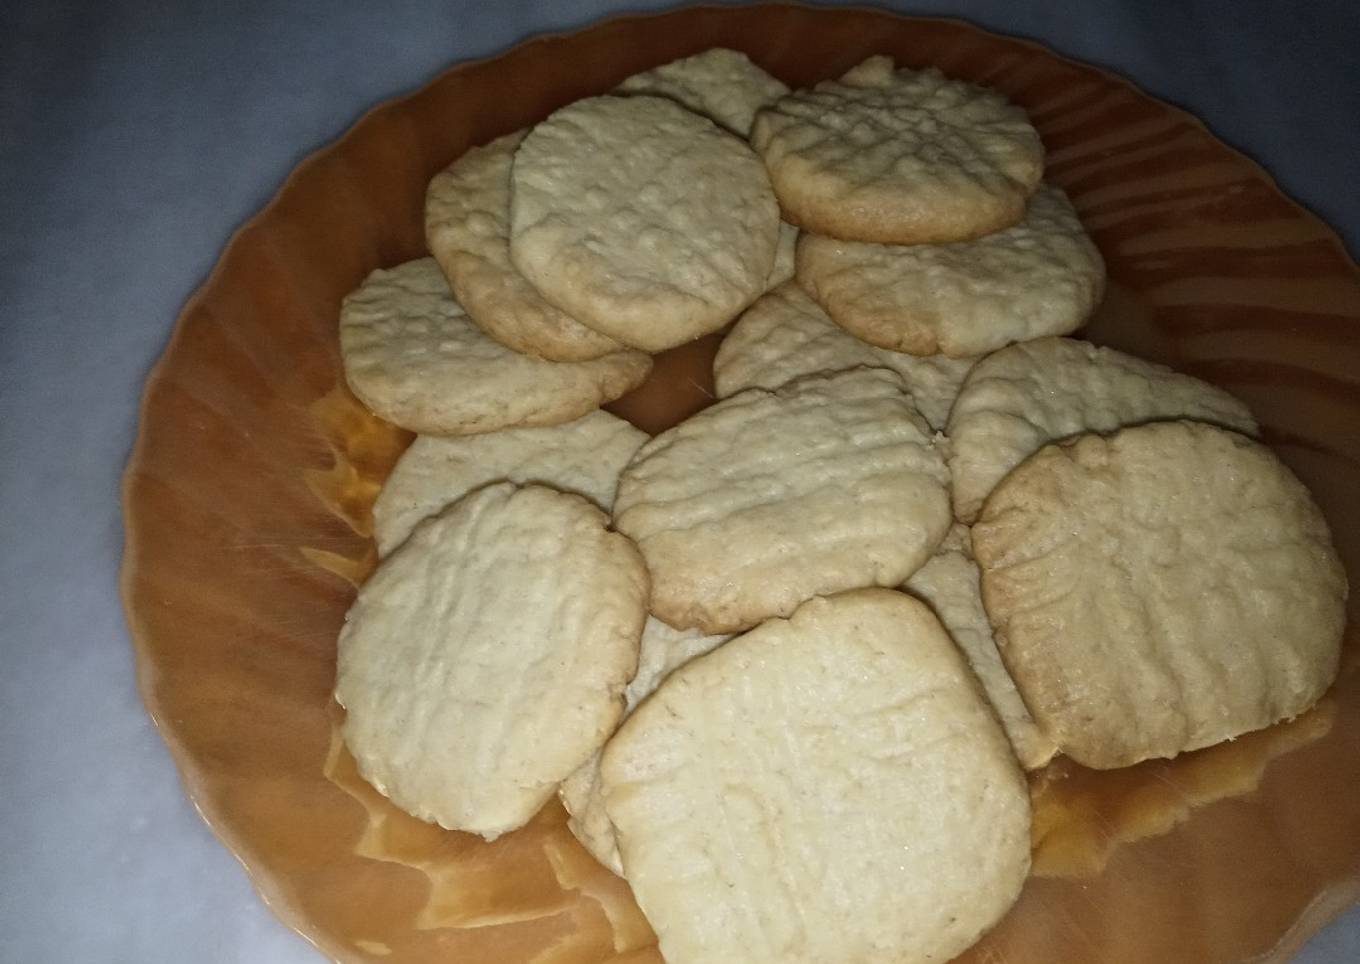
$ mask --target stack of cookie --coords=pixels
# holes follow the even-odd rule
[[[343,733],[363,775],[401,807],[425,819],[491,839],[520,827],[557,793],[582,844],[630,882],[670,961],[942,961],[967,948],[1013,904],[1029,868],[1029,807],[1024,774],[1061,752],[1090,767],[1115,767],[1195,749],[1302,713],[1335,676],[1347,585],[1322,518],[1303,486],[1254,436],[1251,413],[1224,391],[1133,357],[1063,337],[1084,322],[1103,291],[1104,265],[1063,193],[1042,183],[1043,147],[1022,111],[989,91],[873,57],[837,80],[794,93],[734,51],[714,50],[652,70],[465,155],[431,181],[425,214],[432,257],[371,275],[342,307],[341,345],[352,390],[378,414],[419,433],[373,506],[380,567],[359,593],[340,638],[336,698],[348,709]],[[717,402],[654,439],[597,407],[641,383],[656,353],[735,322],[713,363]]]
[[[615,95],[584,99],[557,112],[530,131],[517,131],[467,153],[432,180],[426,198],[426,236],[433,256],[373,274],[344,304],[339,333],[351,390],[376,414],[419,433],[448,436],[568,422],[634,389],[651,372],[651,355],[725,326],[760,294],[792,277],[796,230],[783,222],[763,164],[744,140],[758,108],[788,93],[788,88],[733,51],[715,50],[626,79]]]

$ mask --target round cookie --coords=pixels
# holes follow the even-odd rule
[[[627,422],[603,411],[592,412],[575,421],[551,427],[511,429],[461,438],[418,436],[397,462],[373,505],[374,535],[379,555],[384,557],[404,541],[416,524],[488,482],[506,480],[519,484],[537,483],[582,495],[607,512],[611,510],[619,474],[648,436]]]
[[[788,94],[788,87],[752,63],[745,54],[723,48],[711,49],[629,77],[615,89],[616,93],[653,95],[668,98],[709,119],[744,139],[748,137],[756,111]],[[765,287],[768,291],[794,277],[797,227],[780,221],[775,263]]]
[[[641,95],[591,97],[562,108],[530,131],[516,153],[512,171],[510,255],[514,264],[548,301],[590,327],[634,347],[657,352],[721,328],[763,291],[774,265],[780,215],[765,170],[749,145],[668,99]]]
[[[1056,752],[1056,746],[1036,726],[1000,657],[980,594],[978,567],[972,557],[968,527],[955,524],[935,554],[901,587],[929,604],[967,659],[995,710],[1022,766],[1027,770],[1038,769],[1050,761]]]
[[[977,359],[934,355],[918,356],[881,349],[859,340],[836,325],[820,306],[795,284],[786,284],[759,298],[741,317],[725,337],[714,360],[715,392],[722,399],[750,387],[773,389],[804,375],[841,371],[858,367],[885,367],[897,372],[903,379],[916,406],[933,429],[943,429],[962,381]]]
[[[899,593],[874,588],[811,600],[786,620],[773,620],[675,671],[606,745],[602,766],[603,793],[631,888],[658,936],[661,953],[672,964],[724,964],[734,961],[866,962],[943,962],[972,945],[1014,903],[1029,867],[1030,819],[1028,791],[1011,749],[969,670],[939,623],[923,604]]]
[[[625,691],[625,717],[653,692],[672,671],[696,657],[711,651],[732,637],[726,635],[706,636],[694,630],[677,631],[654,617],[648,619],[642,634],[637,672]],[[604,806],[599,775],[601,754],[597,753],[562,783],[559,796],[570,816],[568,826],[572,833],[599,862],[621,877],[623,872],[615,833]]]
[[[1110,437],[1087,435],[1040,450],[1011,472],[989,497],[972,534],[985,604],[1003,657],[1035,720],[1061,751],[1088,768],[1112,768],[1204,747],[1300,714],[1318,699],[1337,673],[1347,582],[1324,521],[1306,489],[1267,447],[1236,433],[1197,422],[1161,422],[1123,429]]]
[[[792,94],[757,113],[752,129],[751,143],[764,158],[785,217],[805,230],[842,239],[897,244],[939,243],[979,238],[1017,223],[1043,172],[1043,146],[1023,111],[993,92],[942,76],[937,70],[894,70],[891,58],[875,55],[841,77]]]
[[[1108,433],[1122,426],[1156,420],[1184,418],[1208,422],[1253,435],[1257,427],[1246,405],[1223,390],[1199,380],[1115,350],[1072,339],[1048,338],[1013,345],[984,358],[967,376],[951,413],[948,429],[954,510],[959,521],[971,522],[996,484],[1026,457],[1052,441],[1085,432]]]
[[[521,130],[470,150],[429,182],[425,204],[425,228],[428,247],[447,277],[456,298],[473,321],[491,337],[515,351],[557,361],[585,361],[624,349],[622,344],[586,326],[545,301],[511,263],[509,250],[510,184],[513,154],[528,130]]]
[[[642,352],[622,351],[584,362],[551,362],[512,351],[486,336],[469,318],[454,298],[435,260],[424,257],[389,270],[374,271],[343,303],[340,318],[340,343],[346,378],[352,391],[375,414],[411,431],[439,435],[475,434],[508,427],[551,425],[573,420],[628,392],[644,380],[651,370],[651,358]]]
[[[671,99],[688,109],[709,118],[743,139],[748,137],[756,111],[790,93],[787,86],[751,62],[745,54],[725,48],[712,48],[707,50],[628,77],[615,88],[618,93],[652,95]]]
[[[886,349],[917,354],[943,353],[955,357],[985,354],[1012,342],[1071,332],[1082,325],[1102,296],[1105,278],[1104,263],[1063,192],[1044,184],[1033,197],[1020,223],[977,240],[950,244],[891,245],[850,242],[804,233],[799,240],[796,271],[800,282],[839,325],[861,339]]]
[[[898,586],[927,560],[950,526],[946,470],[929,429],[914,408],[898,374],[884,369],[858,369],[833,375],[804,377],[772,392],[754,388],[722,400],[645,444],[620,478],[614,516],[617,529],[637,541],[653,576],[651,612],[671,625],[714,634],[744,630],[771,616],[786,615],[811,596],[871,585]]]
[[[601,746],[621,717],[625,684],[635,670],[649,578],[641,559],[629,540],[607,530],[608,517],[581,497],[542,487],[498,483],[478,490],[420,526],[378,568],[361,589],[339,637],[336,700],[347,709],[342,733],[362,775],[396,805],[420,818],[491,839],[525,824],[556,791],[559,784]]]

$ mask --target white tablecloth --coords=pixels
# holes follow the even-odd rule
[[[27,962],[311,962],[320,957],[262,906],[238,863],[213,838],[183,794],[165,748],[140,704],[115,580],[122,546],[118,481],[132,441],[142,380],[164,345],[178,310],[215,261],[230,232],[265,202],[301,157],[338,135],[368,107],[422,83],[453,61],[492,54],[534,33],[582,25],[614,10],[663,7],[652,0],[470,3],[455,0],[171,2],[49,0],[0,6],[0,546],[0,959]],[[1299,4],[1102,2],[1031,4],[961,1],[885,5],[957,16],[997,30],[1032,37],[1068,55],[1120,71],[1154,94],[1188,107],[1224,139],[1258,158],[1287,190],[1337,226],[1354,251],[1360,240],[1360,79],[1354,66],[1360,8],[1353,0]],[[1313,941],[1302,961],[1360,961],[1360,913],[1352,912]]]

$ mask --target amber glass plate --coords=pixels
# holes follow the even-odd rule
[[[272,909],[329,955],[350,962],[660,961],[652,935],[623,882],[592,861],[565,830],[563,811],[551,804],[528,827],[493,844],[417,822],[365,786],[336,736],[333,641],[357,586],[374,565],[370,503],[410,436],[369,415],[344,387],[337,347],[337,305],[368,271],[422,254],[421,202],[427,180],[466,149],[539,119],[570,100],[606,90],[628,74],[713,45],[734,46],[795,87],[833,76],[874,52],[997,88],[1028,109],[1047,146],[1049,176],[1069,192],[1109,263],[1110,293],[1085,335],[1217,382],[1249,402],[1269,442],[1314,491],[1330,522],[1355,585],[1360,547],[1360,278],[1333,232],[1280,193],[1262,169],[1216,140],[1193,118],[1098,70],[958,22],[907,19],[880,12],[763,6],[612,20],[568,36],[536,39],[492,60],[457,66],[420,91],[377,109],[295,172],[271,204],[234,237],[209,280],[188,305],[146,389],[139,440],[126,474],[123,588],[144,697],[202,814],[243,862]],[[964,959],[1010,963],[1282,960],[1360,893],[1360,683],[1354,595],[1340,681],[1317,709],[1293,722],[1172,761],[1097,774],[1059,761],[1033,778],[1035,871],[1014,911]],[[663,355],[650,382],[613,408],[652,432],[707,404],[714,338]]]

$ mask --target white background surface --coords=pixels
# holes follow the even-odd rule
[[[419,85],[453,61],[492,54],[534,33],[585,24],[610,11],[666,5],[582,0],[561,3],[361,2],[35,2],[0,3],[0,580],[0,959],[18,962],[312,962],[320,956],[263,908],[238,864],[212,837],[182,793],[167,752],[140,706],[116,584],[122,542],[118,481],[132,442],[141,382],[165,343],[178,310],[209,270],[230,232],[265,202],[300,158],[343,132],[367,107]],[[1259,159],[1287,189],[1337,227],[1355,252],[1360,238],[1360,84],[1354,58],[1360,23],[1357,3],[1147,3],[1136,0],[1036,5],[953,3],[886,4],[909,12],[949,14],[1046,43],[1060,52],[1120,71],[1150,92],[1188,107],[1224,139]],[[1311,943],[1301,961],[1360,961],[1360,912],[1354,911]]]

